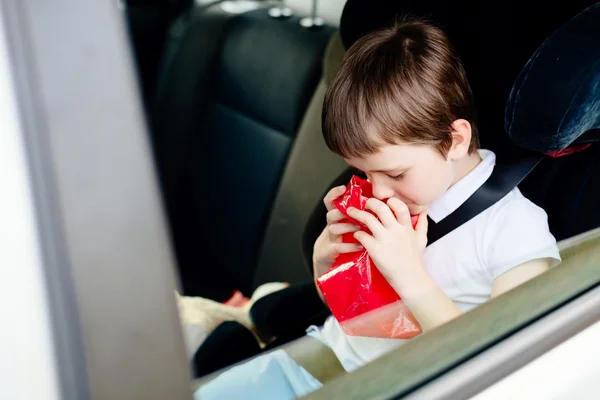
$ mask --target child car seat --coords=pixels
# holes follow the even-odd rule
[[[487,139],[488,144],[499,143],[498,147],[487,146],[498,153],[499,171],[505,168],[508,174],[496,174],[498,179],[492,189],[488,206],[501,198],[501,192],[493,193],[498,187],[506,193],[518,184],[524,194],[548,212],[552,233],[560,239],[600,226],[600,212],[597,207],[600,190],[598,180],[591,179],[600,167],[598,160],[599,145],[595,143],[598,139],[600,106],[599,39],[600,17],[597,6],[593,6],[558,29],[536,52],[519,77],[510,95],[505,118],[506,129],[512,142],[508,145],[500,140]],[[300,304],[304,297],[312,300],[317,294],[313,286],[307,285],[305,294],[290,290],[289,298],[284,291],[272,295],[282,299],[277,303],[268,297],[257,303],[252,310],[253,316],[259,323],[258,328],[272,334],[282,333],[290,338],[288,315],[280,305],[294,301]],[[312,246],[325,225],[325,207],[319,203],[308,222],[303,240],[303,251],[306,263],[312,271]],[[350,0],[344,13],[340,30],[347,45],[361,35],[348,29],[347,8],[356,6],[357,1]],[[347,182],[353,171],[346,170],[331,186]],[[459,218],[454,223],[454,229],[467,220]],[[522,40],[531,44],[536,39],[534,35]],[[381,14],[388,20],[390,14],[389,9]],[[563,60],[563,64],[551,63],[556,58]],[[475,39],[476,43],[471,43],[471,53],[479,42]],[[581,152],[580,144],[591,145]],[[496,102],[482,102],[491,108]],[[450,231],[446,227],[436,236]],[[295,318],[293,326],[302,325]],[[468,45],[463,41],[461,48],[466,49]],[[521,182],[534,167],[534,172]],[[495,115],[495,110],[483,115]],[[478,201],[479,208],[486,205]],[[429,234],[436,233],[433,226]],[[369,31],[362,26],[358,30]],[[298,330],[298,336],[304,333]],[[495,132],[491,127],[488,131]]]

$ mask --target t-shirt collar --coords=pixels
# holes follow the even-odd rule
[[[456,210],[476,191],[484,184],[491,175],[495,166],[496,156],[492,151],[486,150],[478,150],[480,156],[482,160],[477,167],[446,191],[438,200],[428,207],[428,215],[434,222],[438,223]]]

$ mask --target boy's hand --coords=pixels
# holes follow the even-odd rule
[[[421,213],[415,229],[412,227],[410,214],[407,206],[400,199],[392,198],[385,203],[377,199],[371,198],[366,202],[366,209],[372,211],[376,216],[368,212],[352,208],[348,209],[348,215],[357,221],[365,224],[372,234],[362,231],[355,232],[354,236],[365,248],[377,267],[392,286],[403,279],[410,279],[409,275],[414,272],[422,272],[422,258],[427,242],[427,217],[425,212]]]
[[[345,217],[333,204],[334,200],[344,194],[346,187],[341,186],[331,189],[324,199],[324,203],[328,211],[327,216],[327,225],[314,244],[313,253],[313,262],[315,278],[319,277],[329,270],[337,257],[341,254],[359,251],[364,248],[358,244],[350,243],[342,243],[342,235],[346,233],[356,232],[361,228],[351,223],[340,223]]]

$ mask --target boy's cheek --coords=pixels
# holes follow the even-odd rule
[[[414,204],[421,207],[421,209],[415,211],[424,212],[426,208],[434,203],[442,197],[448,189],[446,182],[438,182],[430,182],[431,186],[423,189],[428,189],[420,192],[415,200]]]

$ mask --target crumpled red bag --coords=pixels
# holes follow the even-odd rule
[[[329,271],[317,279],[317,284],[334,316],[346,334],[354,336],[409,339],[423,332],[419,323],[376,267],[366,250],[358,252],[343,254],[338,257]],[[334,205],[348,218],[343,221],[359,225],[368,233],[368,228],[347,216],[347,209],[351,207],[363,210],[368,199],[373,196],[371,183],[354,175],[351,180],[344,195],[334,201]],[[343,236],[343,243],[358,243],[351,233]],[[419,216],[412,216],[413,228]]]

